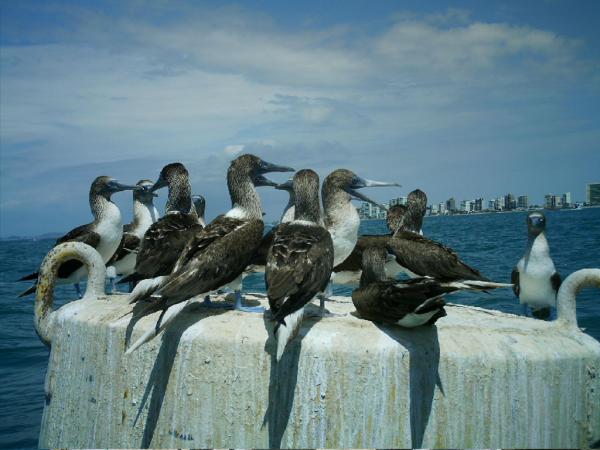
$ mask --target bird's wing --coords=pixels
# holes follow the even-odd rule
[[[57,240],[55,245],[57,245],[67,242],[81,242],[95,248],[97,247],[101,239],[100,235],[93,230],[93,224],[89,223],[75,228]],[[67,278],[84,265],[78,260],[70,259],[72,260],[67,260],[61,264],[58,270],[58,278]]]
[[[395,323],[409,313],[423,314],[443,307],[445,303],[442,297],[445,293],[455,292],[457,288],[442,284],[434,280],[426,278],[416,278],[411,280],[401,281],[390,280],[371,283],[365,287],[357,289],[352,293],[353,302],[358,312],[365,318],[390,323]]]
[[[191,237],[203,228],[192,215],[178,213],[171,213],[164,216],[150,226],[142,239],[136,261],[135,272],[143,277],[150,278],[171,273],[176,262]]]
[[[167,299],[167,305],[171,305],[200,294],[215,290],[233,281],[240,275],[250,262],[262,238],[264,225],[261,219],[245,221],[221,216],[192,238],[177,263],[176,268],[156,294]]]
[[[265,278],[270,306],[275,316],[275,320],[280,320],[302,307],[318,293],[324,290],[330,278],[333,264],[333,244],[329,232],[320,226],[309,227],[297,224],[287,223],[279,227],[268,255],[265,273]]]
[[[514,267],[511,273],[511,282],[513,285],[513,291],[516,297],[518,298],[520,294],[520,290],[519,279],[520,275],[518,271],[517,267]]]
[[[93,231],[93,224],[89,223],[75,228],[57,240],[55,245],[67,242],[81,242],[96,248],[96,247],[100,241],[100,235]]]
[[[115,252],[106,265],[109,266],[115,262],[120,260],[126,256],[132,253],[136,253],[138,250],[141,242],[140,238],[133,234],[127,232],[123,234],[123,235],[119,246]]]
[[[386,246],[388,250],[395,256],[398,263],[417,275],[431,277],[443,281],[449,281],[459,279],[489,281],[475,269],[463,262],[453,250],[435,241],[411,232],[400,232],[395,234],[393,238],[389,239]]]
[[[364,235],[359,237],[355,246],[351,254],[341,263],[337,265],[334,269],[335,272],[350,271],[357,271],[361,270],[362,254],[365,249],[373,247],[385,247],[390,237],[389,235]]]

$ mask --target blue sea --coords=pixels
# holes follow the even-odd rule
[[[39,340],[34,331],[32,297],[17,300],[16,295],[27,287],[27,283],[15,283],[16,279],[35,270],[47,252],[54,244],[54,239],[37,240],[0,241],[0,448],[36,447],[43,406],[43,386],[49,351]],[[526,213],[516,212],[461,216],[427,217],[424,224],[424,234],[455,249],[464,260],[495,281],[509,282],[511,270],[523,253],[527,238],[525,221]],[[590,209],[547,212],[548,224],[548,236],[555,265],[563,277],[580,268],[600,267],[600,208]],[[449,301],[495,309],[518,314],[522,310],[510,289],[495,290],[489,295],[462,293],[451,296]],[[586,289],[577,297],[579,326],[600,341],[600,292]],[[361,234],[379,234],[387,232],[384,221],[365,221],[361,227]],[[263,290],[264,284],[259,274],[245,279],[245,288],[250,291]],[[57,289],[58,305],[75,297],[72,287],[62,286]],[[335,295],[348,295],[352,290],[339,286],[334,288]]]

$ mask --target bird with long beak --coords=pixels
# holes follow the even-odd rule
[[[100,176],[95,179],[91,185],[89,193],[89,204],[95,221],[75,228],[57,240],[55,245],[73,241],[85,243],[96,249],[105,263],[111,258],[119,246],[123,233],[123,225],[120,210],[112,201],[111,196],[118,192],[126,190],[141,190],[142,187],[122,184],[113,178],[106,176]],[[87,270],[79,260],[67,260],[58,268],[57,282],[61,284],[74,284],[77,295],[80,299],[82,295],[79,283],[87,274]],[[38,272],[22,277],[19,281],[30,280],[37,280]],[[37,286],[34,285],[18,296],[22,297],[35,292]]]
[[[513,290],[524,310],[524,314],[528,316],[528,305],[532,308],[533,316],[540,319],[549,319],[552,307],[556,307],[556,298],[561,282],[561,278],[555,267],[550,255],[550,251],[546,235],[546,218],[542,212],[532,212],[527,216],[528,242],[525,253],[512,271],[511,280],[514,285]]]
[[[274,235],[272,244],[268,253],[265,274],[267,293],[272,314],[272,320],[276,323],[274,331],[277,341],[276,358],[280,359],[287,343],[296,335],[302,320],[304,306],[327,287],[333,266],[334,250],[331,236],[322,224],[319,199],[319,177],[314,171],[307,169],[296,173],[293,179],[293,189],[295,201],[294,216],[293,220],[279,225]]]
[[[116,292],[115,280],[117,276],[127,276],[134,272],[137,254],[139,250],[143,236],[149,227],[158,220],[159,214],[153,203],[153,199],[158,195],[150,190],[154,183],[150,180],[141,180],[135,185],[141,188],[133,191],[133,221],[123,226],[123,235],[119,246],[111,258],[107,263],[107,277],[110,281],[111,289],[112,293]]]
[[[135,271],[118,282],[139,282],[131,293],[130,300],[134,301],[152,292],[173,269],[176,262],[188,241],[195,233],[203,228],[199,222],[195,208],[192,202],[190,181],[188,171],[182,163],[172,163],[165,166],[161,171],[158,179],[149,190],[153,192],[164,187],[168,187],[168,195],[165,215],[159,219],[148,228],[143,237],[136,260]]]
[[[172,272],[152,292],[151,302],[142,313],[163,310],[158,322],[126,351],[130,353],[162,331],[194,297],[205,295],[237,280],[250,262],[262,240],[264,228],[261,203],[255,186],[264,182],[263,174],[271,172],[288,172],[294,169],[269,163],[254,155],[246,154],[238,157],[231,163],[227,173],[227,181],[232,207],[227,213],[219,216],[204,228],[193,236],[180,256]],[[243,311],[265,311],[242,306],[241,292],[236,290],[235,309]],[[149,297],[148,294],[138,300]]]

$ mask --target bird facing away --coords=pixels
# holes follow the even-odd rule
[[[555,267],[550,255],[549,245],[546,236],[546,218],[542,212],[532,212],[527,216],[528,242],[525,253],[512,272],[511,278],[514,292],[523,308],[526,316],[528,305],[532,308],[532,313],[536,318],[545,319],[550,319],[551,308],[556,306],[556,298],[561,282],[561,278]]]
[[[163,313],[156,326],[149,330],[129,348],[129,353],[156,335],[169,324],[193,297],[206,294],[232,282],[240,277],[260,244],[263,232],[262,211],[260,200],[254,184],[263,183],[261,175],[270,172],[278,172],[293,171],[293,169],[269,163],[254,155],[244,154],[232,161],[227,173],[227,181],[232,207],[226,214],[219,216],[192,237],[179,257],[171,274],[165,277],[153,290],[135,300],[142,300],[152,294],[151,303],[144,312],[162,310]],[[236,309],[246,311],[255,311],[251,308],[242,307],[241,292],[236,292]]]
[[[134,273],[122,279],[119,283],[141,281],[132,292],[131,297],[134,301],[150,292],[162,281],[163,277],[169,275],[173,269],[177,260],[191,236],[202,228],[192,202],[188,170],[180,163],[172,163],[165,166],[161,171],[158,179],[149,191],[153,192],[164,187],[168,187],[168,197],[166,205],[166,214],[150,226],[144,235],[137,255]]]
[[[110,281],[111,287],[111,292],[116,292],[115,280],[117,276],[125,276],[134,272],[137,254],[143,237],[148,228],[158,219],[159,215],[157,210],[153,203],[153,199],[158,195],[149,190],[154,183],[150,180],[141,180],[135,185],[141,188],[133,191],[133,221],[123,226],[123,235],[119,246],[111,258],[107,263],[107,277]]]
[[[327,287],[333,266],[334,253],[333,242],[329,233],[322,225],[319,200],[319,177],[313,170],[305,169],[296,173],[293,179],[293,189],[295,201],[294,217],[292,221],[280,224],[274,234],[273,241],[268,253],[265,274],[268,298],[273,320],[276,324],[274,329],[277,341],[277,360],[280,359],[287,343],[296,335],[302,321],[304,306]]]
[[[362,273],[359,288],[353,291],[352,299],[357,311],[362,318],[377,322],[395,324],[410,328],[426,324],[433,324],[437,319],[446,315],[444,308],[445,303],[443,295],[459,289],[447,283],[441,283],[435,280],[427,278],[417,278],[401,281],[388,279],[385,274],[386,250],[380,247],[369,247],[362,254]]]
[[[122,239],[123,229],[121,214],[119,208],[112,202],[111,197],[114,193],[126,190],[137,190],[142,189],[136,186],[125,185],[108,176],[99,176],[92,182],[89,193],[89,204],[95,221],[75,228],[57,240],[55,245],[67,242],[81,242],[91,246],[98,251],[105,263],[111,258],[117,249]],[[87,270],[79,260],[67,260],[58,268],[57,283],[62,284],[74,284],[77,295],[81,299],[81,291],[79,283],[87,274]],[[38,273],[36,272],[21,278],[19,281],[30,280],[37,280]],[[34,285],[18,296],[22,297],[35,292],[37,286]]]
[[[206,199],[201,195],[192,195],[192,200],[196,213],[198,217],[198,222],[202,227],[206,227],[205,217]]]

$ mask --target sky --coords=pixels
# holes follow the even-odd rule
[[[544,194],[571,192],[574,201],[585,200],[585,183],[600,181],[600,2],[596,1],[314,1],[174,2],[170,1],[44,2],[0,0],[0,236],[37,234],[67,230],[91,220],[88,202],[89,185],[96,176],[109,175],[129,184],[143,178],[156,179],[163,165],[179,160],[188,167],[194,192],[206,196],[208,219],[230,208],[225,178],[228,163],[238,154],[251,152],[273,163],[317,170],[322,178],[335,168],[347,168],[366,178],[402,183],[402,188],[373,188],[366,194],[383,201],[423,188],[432,204],[448,199],[492,198],[508,193],[529,195],[530,202],[541,204]],[[277,220],[287,202],[286,193],[260,187],[267,220]],[[114,195],[126,222],[131,218],[131,192]],[[273,180],[284,181],[288,174],[272,174]],[[159,202],[161,209],[167,195],[163,189]]]

